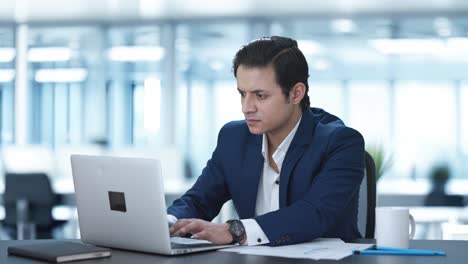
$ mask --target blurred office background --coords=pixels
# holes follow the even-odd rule
[[[59,237],[77,237],[76,213],[73,204],[73,188],[69,158],[70,153],[78,153],[157,157],[163,160],[163,170],[169,201],[186,190],[199,174],[213,151],[219,129],[226,122],[243,118],[231,66],[233,55],[243,44],[261,36],[280,35],[296,38],[310,65],[309,93],[313,106],[320,107],[340,117],[350,126],[359,130],[365,137],[367,150],[373,155],[382,171],[377,187],[378,205],[411,207],[419,226],[417,233],[418,238],[445,238],[462,237],[468,220],[463,198],[468,195],[468,2],[460,0],[412,1],[333,0],[329,1],[294,0],[286,1],[247,0],[233,1],[108,0],[104,1],[76,0],[2,0],[0,4],[0,131],[1,163],[0,192],[4,193],[2,238],[17,237],[8,220],[7,203],[15,200],[14,187],[8,192],[8,181],[12,187],[20,176],[45,174],[50,181],[54,197],[52,220],[47,225],[64,227],[53,235]],[[433,181],[448,199],[426,199],[433,188]],[[16,203],[15,209],[25,205]]]

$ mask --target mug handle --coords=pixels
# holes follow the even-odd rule
[[[413,239],[415,234],[415,222],[414,218],[410,213],[409,216],[410,224],[411,228],[411,231],[409,235],[409,239]]]

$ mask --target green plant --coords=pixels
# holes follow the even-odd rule
[[[392,154],[386,153],[386,152],[381,144],[377,144],[379,145],[372,145],[367,147],[367,152],[373,157],[376,168],[376,181],[378,181],[392,166],[394,162],[394,159]]]

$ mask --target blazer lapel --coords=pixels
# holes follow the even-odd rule
[[[242,181],[240,187],[243,191],[244,195],[243,195],[241,200],[239,216],[242,218],[253,218],[255,214],[255,210],[257,198],[258,187],[259,181],[262,171],[264,159],[261,153],[261,148],[262,136],[254,136],[252,140],[254,144],[249,144],[244,163],[242,175]]]
[[[307,108],[303,113],[299,126],[284,159],[280,174],[279,201],[279,207],[281,208],[287,206],[287,193],[289,182],[290,177],[294,168],[306,149],[311,143],[313,138],[313,132],[315,128],[315,121],[311,110]]]
[[[305,146],[299,146],[295,145],[295,146],[291,145],[284,160],[280,174],[279,198],[279,207],[281,208],[286,206],[287,200],[287,194],[289,179],[293,169],[297,163],[300,159],[305,150]]]

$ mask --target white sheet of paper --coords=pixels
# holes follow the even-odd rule
[[[252,247],[245,246],[227,249],[223,249],[220,251],[231,252],[236,252],[242,254],[282,257],[289,258],[302,258],[319,260],[317,259],[325,259],[338,260],[346,257],[352,255],[354,250],[362,250],[370,247],[374,244],[364,244],[344,243],[341,239],[325,238],[321,238],[311,242],[285,246],[276,247],[262,246],[250,246]]]

